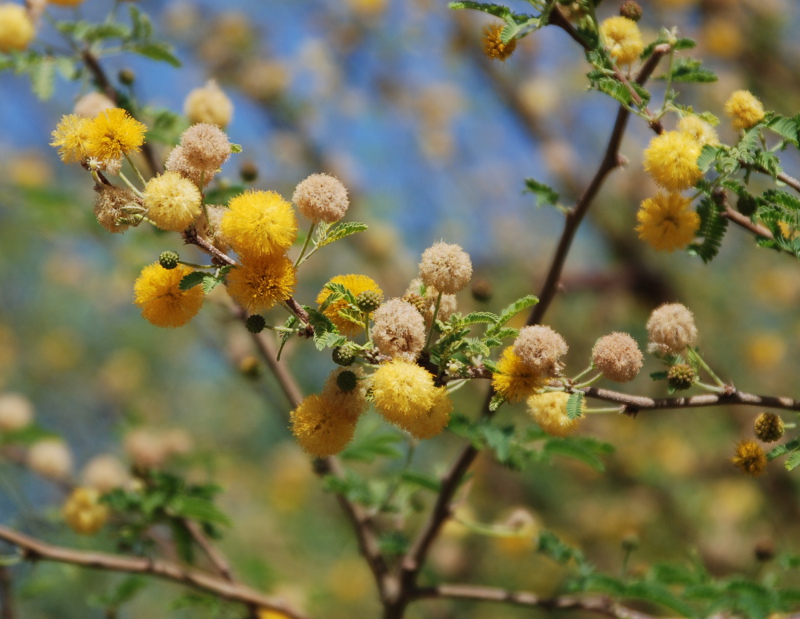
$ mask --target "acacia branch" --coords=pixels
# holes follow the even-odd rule
[[[23,559],[34,562],[40,560],[65,563],[92,569],[147,575],[170,581],[211,594],[228,601],[261,608],[280,613],[291,619],[308,619],[306,615],[300,613],[252,588],[195,570],[185,568],[175,563],[159,559],[123,556],[106,553],[81,551],[52,545],[0,525],[0,539],[20,549]]]

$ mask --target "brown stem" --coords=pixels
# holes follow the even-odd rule
[[[11,578],[8,569],[4,566],[0,566],[0,619],[15,619],[16,615],[13,597],[13,590]]]
[[[197,522],[187,519],[182,519],[181,522],[189,532],[195,542],[203,551],[212,565],[221,577],[230,582],[236,582],[234,577],[230,564],[225,556],[211,542],[203,532],[200,526]]]
[[[123,556],[97,552],[80,551],[49,544],[0,525],[0,539],[21,549],[24,559],[31,561],[43,560],[70,564],[93,569],[148,575],[167,580],[211,594],[228,601],[261,608],[283,614],[291,619],[308,619],[298,612],[252,588],[195,570],[185,568],[175,563],[157,559]]]
[[[760,225],[753,222],[749,218],[728,206],[721,214],[721,216],[731,221],[737,225],[751,232],[755,235],[759,237],[772,240],[774,237],[771,231],[763,226]]]

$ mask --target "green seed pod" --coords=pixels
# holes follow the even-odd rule
[[[159,257],[159,264],[165,269],[170,270],[176,268],[179,262],[180,257],[178,253],[174,251],[169,250],[161,253]]]

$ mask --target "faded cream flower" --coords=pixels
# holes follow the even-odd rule
[[[683,353],[687,348],[695,345],[697,337],[697,330],[692,312],[680,303],[663,304],[654,310],[647,322],[647,328],[650,342],[648,348],[650,352],[666,355]]]
[[[374,326],[371,332],[373,340],[379,352],[390,357],[403,359],[407,361],[413,362],[424,347],[426,336],[424,319],[416,307],[401,299],[397,298],[388,301],[382,305],[373,314]]]
[[[513,345],[514,352],[522,364],[531,369],[535,373],[543,377],[551,378],[560,374],[561,370],[560,358],[567,353],[569,347],[563,337],[548,326],[540,325],[535,325],[522,328]]]
[[[219,87],[214,80],[210,80],[205,86],[191,91],[184,102],[184,112],[192,123],[212,123],[224,129],[230,123],[233,113],[233,105],[231,101]]]
[[[597,340],[592,351],[592,361],[595,366],[607,379],[621,383],[629,382],[637,376],[643,365],[643,356],[635,340],[628,333],[614,332]]]
[[[431,286],[446,294],[454,294],[468,285],[472,275],[472,265],[469,256],[459,245],[437,242],[423,252],[422,259],[419,265],[420,276],[425,286]]]
[[[341,219],[345,214],[349,206],[347,190],[339,180],[332,176],[325,174],[312,174],[298,184],[293,195],[292,200],[298,208],[301,213],[313,222],[321,222],[332,223]]]

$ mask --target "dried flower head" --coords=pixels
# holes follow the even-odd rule
[[[52,134],[53,140],[49,145],[59,148],[59,155],[62,161],[66,163],[84,161],[87,157],[87,147],[89,140],[89,129],[92,124],[92,120],[78,116],[73,113],[62,117]]]
[[[71,473],[73,464],[72,454],[65,442],[59,439],[43,439],[33,444],[28,450],[26,457],[26,463],[29,468],[40,475],[55,480],[66,480]]]
[[[68,526],[77,533],[84,535],[90,535],[98,532],[108,520],[109,512],[108,507],[100,502],[100,493],[95,488],[77,487],[68,497],[63,507],[63,516]]]
[[[737,130],[748,129],[759,123],[765,117],[765,113],[762,103],[753,94],[746,90],[740,90],[733,93],[724,106],[724,111],[726,115],[730,117],[733,127]]]
[[[114,489],[123,487],[129,484],[131,480],[131,476],[128,470],[116,456],[109,454],[101,454],[91,459],[85,466],[82,472],[82,479],[85,486],[95,489],[101,493],[107,493]]]
[[[547,392],[528,397],[527,402],[530,414],[543,431],[553,436],[563,437],[571,435],[577,429],[579,418],[570,419],[567,413],[567,405],[570,395],[564,392]]]
[[[189,166],[202,171],[211,176],[229,159],[231,152],[231,145],[226,133],[215,124],[207,123],[198,123],[190,127],[182,134],[180,144],[183,149],[183,154]]]
[[[692,115],[687,115],[680,119],[678,123],[678,131],[687,134],[697,141],[702,146],[707,144],[711,146],[719,146],[719,138],[714,128],[708,123],[696,116]]]
[[[412,363],[424,347],[426,338],[424,318],[414,306],[398,298],[387,301],[373,315],[374,325],[372,332],[372,338],[377,348],[382,354],[395,358],[400,358]]]
[[[227,251],[230,245],[227,239],[221,232],[221,222],[223,215],[229,210],[223,205],[209,204],[205,206],[199,218],[195,221],[195,229],[200,236],[210,241],[214,246],[223,251]]]
[[[437,242],[423,252],[419,268],[421,279],[426,286],[434,287],[439,291],[446,294],[453,294],[468,286],[472,273],[472,265],[469,256],[459,245]]]
[[[76,103],[73,110],[74,114],[85,118],[93,119],[101,113],[105,111],[116,107],[113,101],[102,92],[92,91],[82,96]]]
[[[176,172],[196,185],[201,188],[209,184],[216,174],[216,170],[204,170],[193,167],[189,164],[184,148],[180,144],[171,150],[165,162],[165,169],[168,171]]]
[[[212,123],[224,129],[230,123],[233,112],[233,105],[231,101],[219,87],[214,80],[210,80],[205,86],[191,91],[184,102],[184,112],[192,123]]]
[[[86,147],[87,155],[103,161],[117,160],[125,154],[139,152],[144,141],[147,128],[144,124],[133,118],[126,110],[119,108],[114,108],[103,111],[92,120],[88,130],[88,141]]]
[[[497,369],[492,378],[492,385],[496,392],[510,402],[516,402],[528,397],[534,393],[545,384],[546,378],[540,373],[536,371],[529,365],[523,362],[514,351],[513,347],[506,347],[502,353],[497,365]]]
[[[349,208],[349,201],[347,190],[339,180],[332,176],[325,174],[312,174],[298,184],[293,195],[292,200],[304,216],[314,222],[321,222],[332,223],[341,219]]]
[[[180,282],[185,276],[193,272],[192,268],[182,264],[171,270],[165,269],[156,262],[145,267],[141,272],[134,285],[134,303],[141,308],[143,317],[155,326],[172,328],[181,326],[187,323],[200,311],[204,298],[202,287],[197,285],[188,290],[180,290]]]
[[[597,340],[592,351],[592,359],[593,363],[606,379],[621,383],[628,382],[636,378],[643,365],[643,356],[635,340],[628,333],[614,332]]]
[[[646,325],[650,341],[648,348],[649,352],[665,355],[683,353],[687,347],[694,346],[697,338],[697,330],[692,312],[682,304],[676,303],[662,305],[654,310],[648,320]]]
[[[224,214],[220,223],[221,232],[229,241],[234,250],[241,256],[262,256],[282,254],[293,244],[297,236],[297,220],[292,206],[274,191],[249,190],[230,200],[228,211]]]
[[[285,255],[275,256],[268,255],[253,257],[246,256],[241,259],[241,264],[230,271],[227,277],[227,289],[230,296],[250,313],[259,313],[269,309],[281,301],[288,299],[293,294],[296,283],[296,273],[292,263]]]
[[[34,415],[34,407],[30,400],[25,396],[19,393],[7,392],[0,395],[0,432],[13,432],[25,428],[32,422]]]
[[[0,52],[6,53],[15,50],[20,51],[25,50],[35,35],[35,27],[33,22],[25,10],[23,6],[7,3],[9,4],[0,4]]]
[[[547,378],[551,378],[560,374],[561,366],[559,359],[568,352],[568,346],[563,337],[548,326],[540,325],[535,325],[522,328],[513,345],[514,352],[521,362],[535,373]]]
[[[330,319],[342,334],[349,336],[357,335],[363,328],[363,324],[352,317],[343,313],[348,307],[347,299],[339,299],[330,303],[322,312]],[[339,284],[349,291],[355,297],[366,291],[374,291],[382,295],[382,291],[376,282],[367,276],[359,274],[349,274],[334,276],[328,283]],[[323,287],[316,299],[317,304],[322,305],[332,293],[327,287]],[[366,319],[370,319],[372,315],[368,314]]]
[[[639,224],[636,228],[640,239],[645,241],[656,250],[670,252],[684,248],[689,245],[696,236],[700,223],[700,217],[696,212],[690,209],[691,199],[683,197],[680,193],[668,193],[658,192],[656,196],[643,201],[637,214],[637,220]]]
[[[762,412],[756,419],[754,423],[754,432],[756,437],[761,441],[769,443],[777,441],[783,436],[785,431],[784,424],[780,416],[771,412]]]
[[[347,415],[338,415],[335,410],[331,410],[331,403],[324,397],[320,395],[310,395],[304,399],[297,408],[293,410],[290,416],[291,430],[302,449],[310,455],[321,458],[336,455],[346,447],[352,439],[355,429],[355,421]]]
[[[175,172],[168,171],[149,180],[144,188],[143,197],[144,205],[147,210],[148,217],[160,228],[168,231],[181,232],[197,219],[201,212],[202,195],[195,184]]]
[[[482,41],[481,41],[483,53],[491,60],[499,60],[504,61],[512,55],[516,48],[517,42],[515,38],[510,39],[507,43],[503,43],[502,39],[502,35],[505,25],[503,24],[494,23],[484,27],[482,33]]]
[[[136,429],[127,433],[123,442],[123,446],[126,453],[136,468],[143,469],[157,468],[163,465],[169,457],[167,446],[162,435],[145,429]]]
[[[380,365],[373,375],[371,382],[375,407],[386,420],[403,428],[412,427],[417,419],[428,414],[437,401],[438,392],[433,382],[433,377],[424,369],[416,365],[399,359]]]
[[[658,185],[672,192],[678,192],[690,188],[702,178],[703,174],[697,163],[701,150],[701,146],[689,133],[677,131],[667,131],[653,138],[644,153],[644,167]]]
[[[748,439],[740,441],[737,445],[734,456],[732,459],[733,464],[744,473],[757,478],[764,470],[767,464],[767,458],[762,448],[753,440]]]
[[[608,49],[610,56],[620,65],[630,64],[639,58],[644,48],[640,30],[635,21],[622,16],[615,16],[604,20],[600,26],[600,32]]]
[[[367,409],[368,405],[366,398],[366,385],[363,379],[363,370],[358,366],[336,368],[328,377],[321,394],[330,405],[329,415],[342,415],[350,418],[354,424],[360,415]],[[352,389],[342,389],[342,382],[348,386],[354,381],[356,387]],[[342,380],[342,374],[351,380]]]
[[[94,213],[97,220],[103,228],[112,233],[122,233],[130,227],[131,218],[137,213],[144,213],[143,209],[134,193],[129,188],[103,184],[97,188],[94,204]]]

